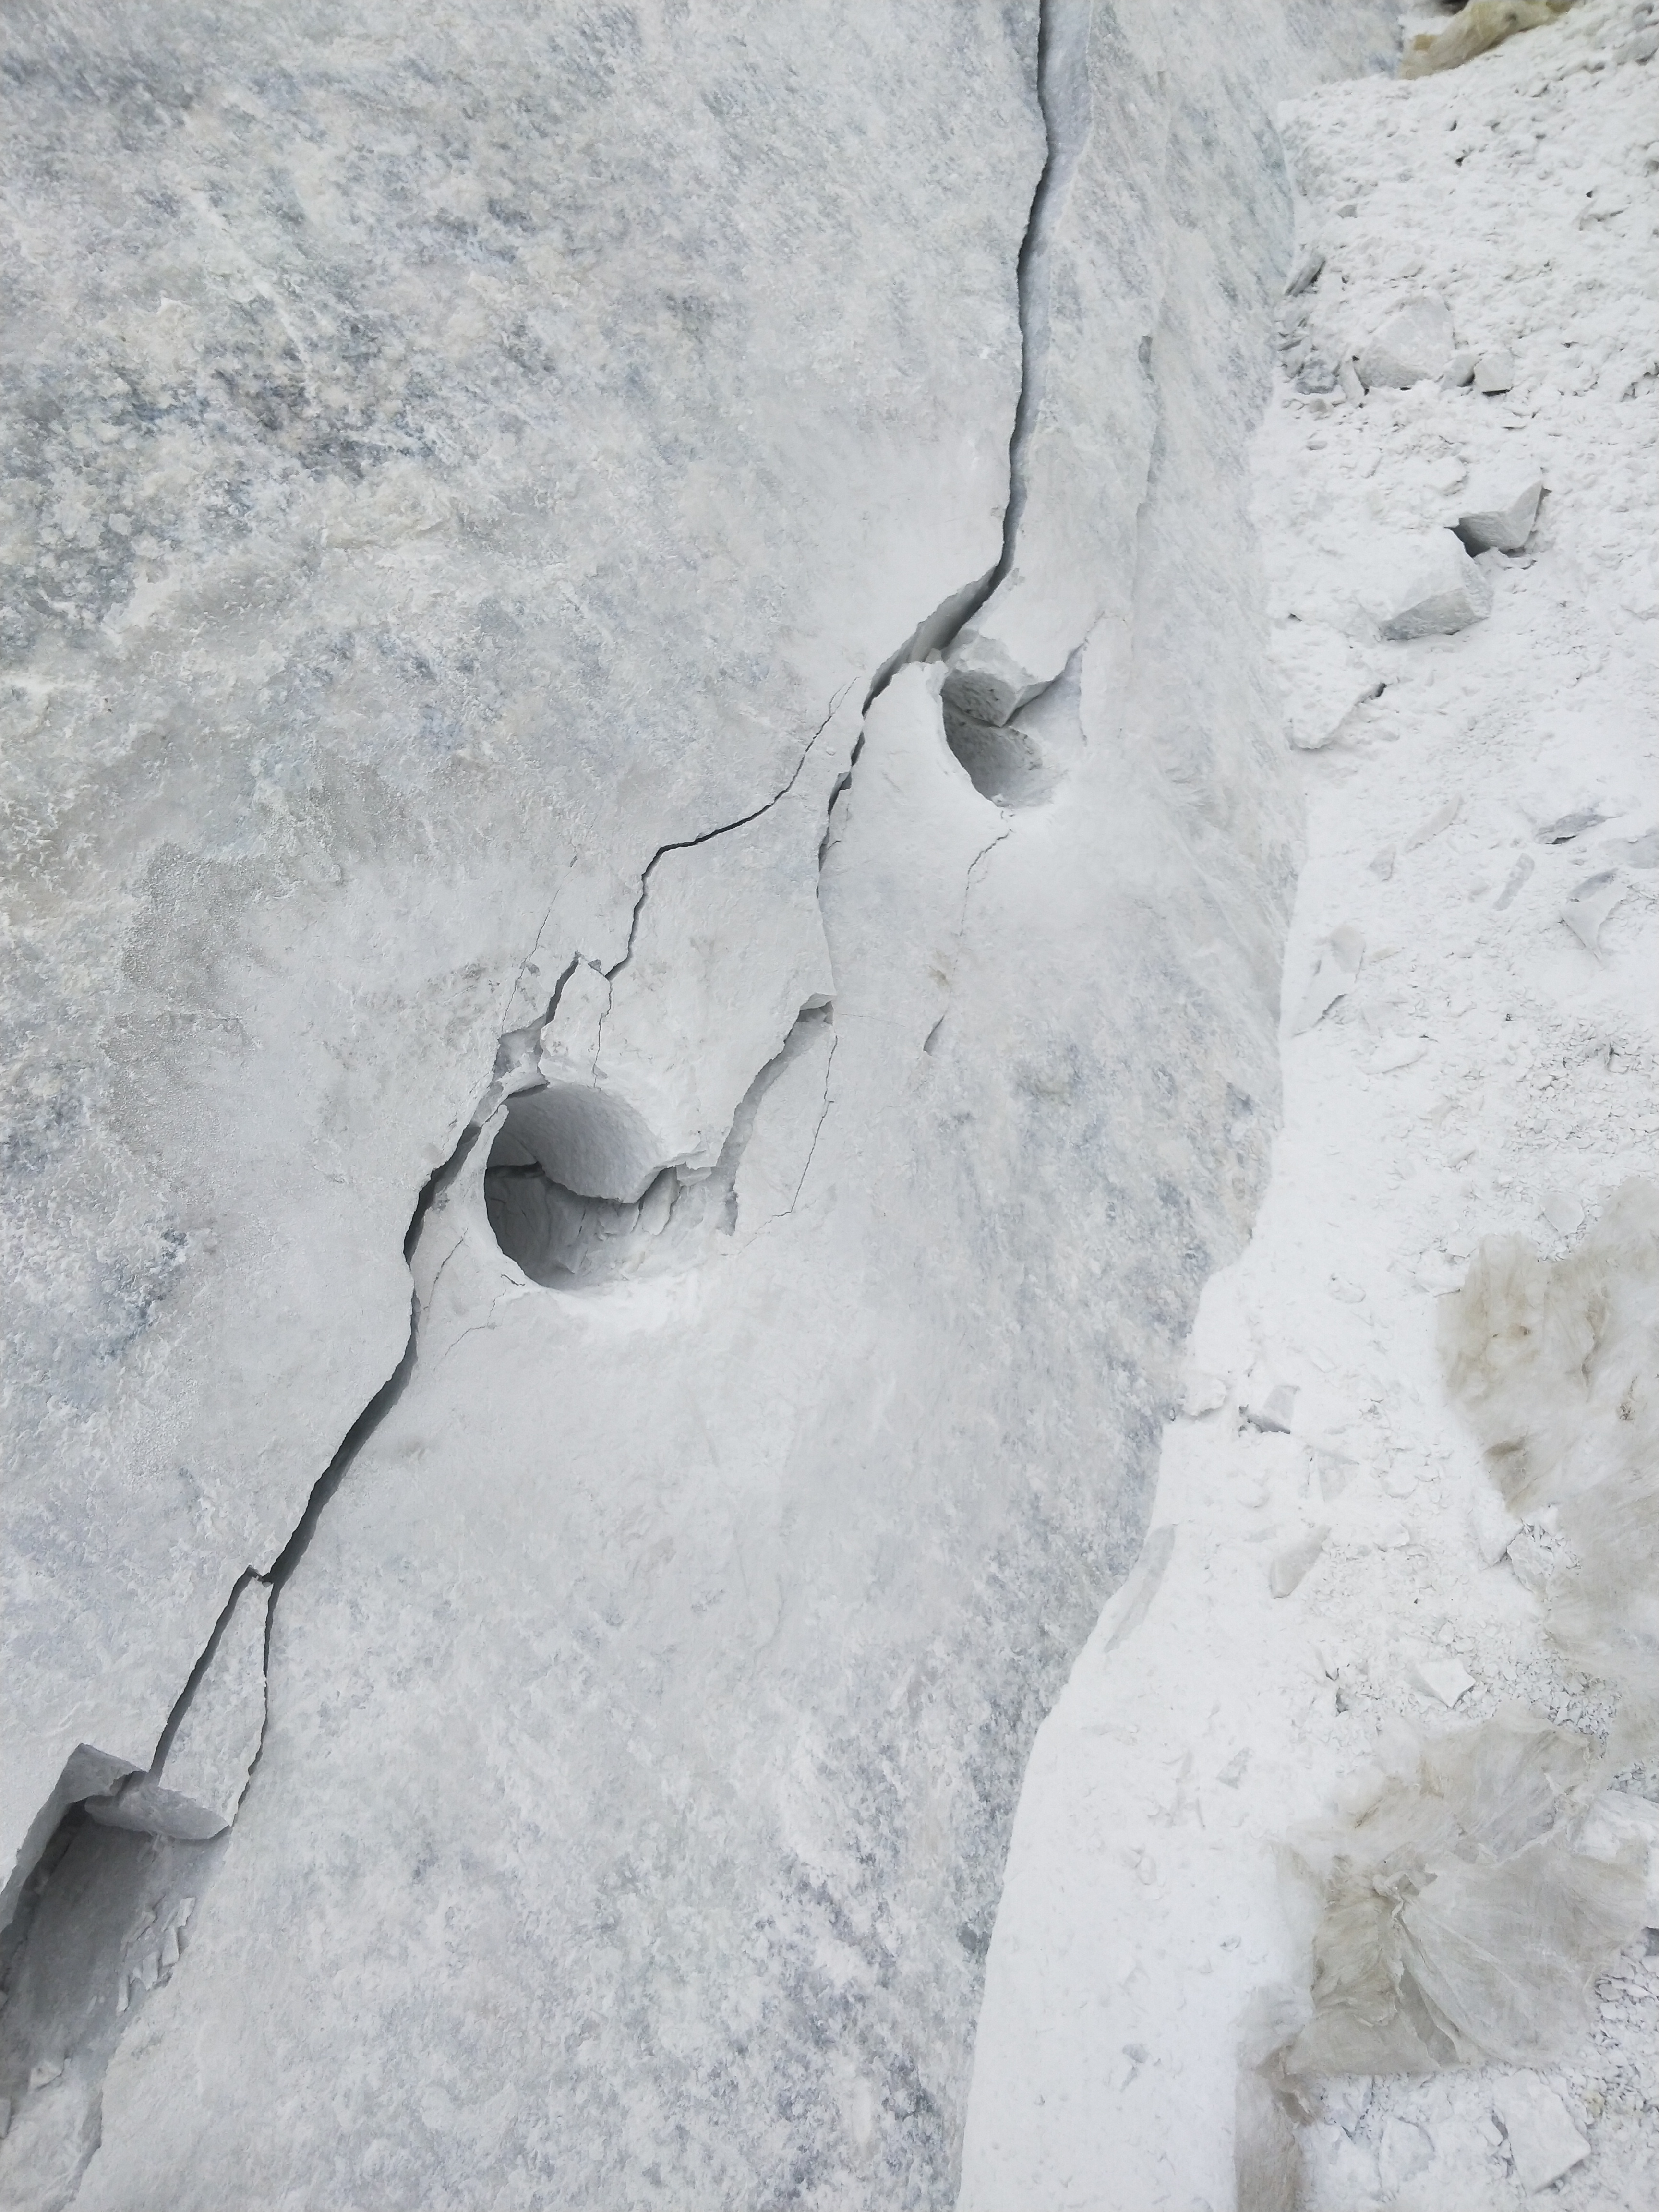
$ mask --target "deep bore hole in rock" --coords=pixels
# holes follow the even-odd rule
[[[963,678],[953,673],[945,683],[942,702],[945,732],[948,747],[981,795],[1006,810],[1032,808],[1048,804],[1084,750],[1080,698],[1081,653],[1073,654],[1061,675],[1021,704],[1008,688],[976,674]]]
[[[624,1102],[592,1091],[555,1085],[514,1097],[493,1144],[483,1178],[487,1218],[501,1249],[532,1280],[548,1288],[563,1287],[615,1273],[644,1242],[661,1234],[679,1191],[678,1176],[658,1159],[645,1123]]]

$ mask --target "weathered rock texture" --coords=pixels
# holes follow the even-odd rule
[[[252,1568],[274,1583],[264,1745],[229,1839],[205,1847],[183,1961],[143,1990],[103,2090],[90,2061],[31,2096],[18,2201],[63,2203],[103,2206],[938,2203],[950,2197],[982,1959],[1026,1745],[1138,1537],[1175,1355],[1200,1284],[1247,1228],[1273,1127],[1278,951],[1293,857],[1243,474],[1288,229],[1271,104],[1316,71],[1361,64],[1382,10],[1053,6],[988,0],[853,10],[343,4],[235,12],[76,3],[14,14],[8,147],[21,325],[9,353],[32,538],[15,588],[9,1053],[18,1073],[6,1268],[16,1350],[5,1668],[6,1853],[24,1874],[67,1802],[143,1771],[231,1595]],[[97,1892],[92,1831],[62,1861]]]

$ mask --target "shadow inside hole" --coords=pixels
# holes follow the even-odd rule
[[[499,1247],[530,1279],[544,1287],[558,1288],[609,1278],[629,1268],[666,1228],[681,1188],[674,1169],[661,1170],[637,1203],[584,1197],[551,1178],[538,1161],[524,1162],[509,1129],[505,1127],[495,1140],[484,1176],[485,1214]]]
[[[981,690],[975,683],[946,677],[942,700],[945,734],[951,750],[981,796],[1005,809],[1019,810],[1048,804],[1084,751],[1080,692],[1081,651],[1078,651],[1060,676],[1028,700],[1006,724],[985,720],[974,710],[985,705]]]
[[[1040,804],[1050,797],[1054,782],[1035,739],[1016,725],[995,726],[979,722],[952,710],[947,696],[944,717],[948,746],[981,795],[1000,805],[1016,808]]]
[[[0,2147],[0,2201],[21,2211],[67,2204],[100,2140],[102,2083],[118,2041],[151,1992],[168,1980],[187,1948],[189,1923],[222,1856],[227,1836],[193,1844],[100,1825],[76,1802],[67,1808],[19,1895],[15,1916],[0,1942],[6,1996],[0,2019],[0,2094],[9,2105],[9,2124]]]

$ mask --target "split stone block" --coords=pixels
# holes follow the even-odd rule
[[[1401,642],[1431,635],[1456,633],[1490,614],[1492,600],[1492,586],[1452,532],[1442,529],[1402,544],[1382,563],[1369,596],[1370,609],[1382,638]]]
[[[1519,460],[1504,468],[1477,477],[1467,490],[1456,526],[1456,534],[1472,555],[1492,550],[1508,553],[1522,550],[1533,529],[1544,486],[1540,472],[1529,461]]]
[[[1406,389],[1426,379],[1440,378],[1450,364],[1454,352],[1454,331],[1451,313],[1443,299],[1425,292],[1410,298],[1381,326],[1358,358],[1358,374],[1365,388]]]
[[[1502,2085],[1493,2094],[1493,2112],[1506,2133],[1517,2177],[1525,2189],[1531,2192],[1547,2187],[1588,2155],[1589,2148],[1560,2096],[1535,2075],[1524,2075]]]
[[[1495,349],[1480,356],[1474,365],[1473,380],[1476,389],[1488,394],[1506,392],[1513,387],[1515,375],[1513,356],[1507,349]]]

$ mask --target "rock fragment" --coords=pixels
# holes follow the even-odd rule
[[[1317,280],[1325,265],[1327,258],[1323,248],[1310,245],[1300,255],[1286,280],[1284,289],[1285,298],[1294,297],[1309,290]]]
[[[1449,1708],[1455,1707],[1459,1701],[1474,1685],[1474,1679],[1456,1659],[1448,1658],[1429,1658],[1419,1662],[1413,1670],[1419,1686]]]
[[[1493,2113],[1506,2134],[1517,2177],[1525,2189],[1533,2192],[1546,2188],[1589,2155],[1589,2146],[1579,2131],[1561,2097],[1536,2075],[1524,2073],[1501,2085],[1493,2094]]]
[[[1563,906],[1560,918],[1591,953],[1598,952],[1601,927],[1625,896],[1625,888],[1614,870],[1599,872],[1582,882]]]
[[[1322,625],[1295,622],[1286,624],[1275,642],[1274,653],[1287,692],[1286,738],[1291,748],[1301,750],[1320,750],[1336,740],[1358,708],[1381,694],[1384,684],[1349,640]]]
[[[1403,1037],[1385,1042],[1372,1056],[1369,1064],[1373,1072],[1384,1074],[1399,1072],[1414,1064],[1424,1056],[1427,1048],[1425,1041],[1419,1038]]]
[[[1483,393],[1497,395],[1512,390],[1515,376],[1513,356],[1507,349],[1494,349],[1480,356],[1474,364],[1473,380],[1475,388]]]
[[[1183,1391],[1182,1413],[1186,1419],[1199,1419],[1220,1409],[1227,1401],[1228,1387],[1224,1379],[1194,1369],[1188,1374]]]
[[[1553,846],[1570,842],[1590,829],[1599,826],[1606,817],[1597,808],[1592,806],[1574,811],[1541,825],[1534,832],[1536,841],[1541,844]]]
[[[1532,464],[1521,460],[1509,467],[1477,477],[1467,492],[1455,526],[1457,536],[1472,555],[1487,551],[1517,552],[1523,549],[1533,528],[1544,486],[1541,476]]]
[[[1429,2166],[1434,2156],[1434,2141],[1427,2130],[1416,2122],[1395,2116],[1384,2124],[1378,2154],[1378,2172],[1381,2185],[1388,2193],[1395,2193]]]
[[[1352,986],[1363,963],[1364,944],[1362,933],[1352,925],[1343,925],[1333,933],[1322,950],[1316,969],[1291,1025],[1291,1034],[1299,1035],[1314,1027]]]
[[[1454,328],[1450,311],[1441,298],[1424,292],[1407,300],[1382,324],[1357,359],[1358,375],[1366,389],[1406,389],[1425,380],[1439,378],[1448,368],[1454,355]]]
[[[1322,1525],[1310,1531],[1300,1541],[1277,1555],[1269,1568],[1269,1589],[1275,1599],[1286,1598],[1297,1589],[1320,1555],[1330,1532],[1328,1527]]]
[[[1369,607],[1382,638],[1405,642],[1428,635],[1455,634],[1490,614],[1492,600],[1492,586],[1451,531],[1443,529],[1401,544],[1385,559],[1368,592]]]
[[[1484,1484],[1475,1492],[1471,1508],[1471,1525],[1476,1545],[1485,1565],[1494,1568],[1502,1561],[1523,1524],[1507,1509],[1496,1488]]]
[[[1279,1383],[1251,1396],[1245,1407],[1245,1419],[1249,1425],[1263,1432],[1290,1434],[1297,1391],[1297,1386]]]
[[[1570,1194],[1559,1192],[1551,1192],[1544,1196],[1540,1209],[1542,1218],[1552,1230],[1564,1237],[1574,1235],[1583,1225],[1585,1217],[1583,1205]]]
[[[1534,861],[1530,854],[1522,854],[1515,863],[1502,889],[1493,903],[1495,911],[1502,911],[1507,908],[1534,870]]]
[[[1461,807],[1461,799],[1455,798],[1445,802],[1413,833],[1405,841],[1404,850],[1410,853],[1431,841],[1452,825],[1456,819]]]

